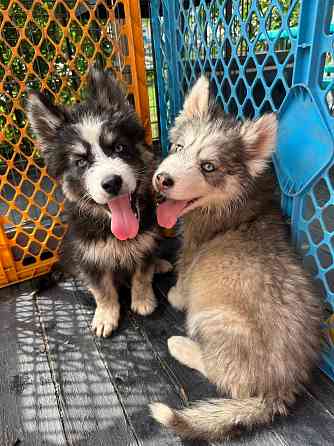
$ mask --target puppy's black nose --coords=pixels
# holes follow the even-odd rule
[[[118,175],[113,175],[103,180],[102,184],[102,188],[109,194],[116,195],[120,192],[122,185],[122,177]]]
[[[155,178],[156,185],[159,191],[163,191],[168,189],[172,187],[174,185],[174,181],[170,175],[164,172],[160,173],[161,174],[156,175],[156,180]]]

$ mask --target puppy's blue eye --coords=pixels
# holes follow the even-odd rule
[[[201,164],[201,169],[205,172],[209,173],[214,171],[216,169],[214,164],[210,162],[206,162]]]
[[[123,144],[119,144],[121,143],[117,144],[116,143],[115,149],[114,149],[116,153],[120,153],[125,151],[127,147]]]
[[[85,159],[81,158],[82,159],[78,159],[76,162],[76,165],[80,168],[84,168],[86,167],[88,162]]]

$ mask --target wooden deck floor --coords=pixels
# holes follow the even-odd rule
[[[94,309],[92,301],[88,294],[72,281],[64,282],[36,294],[32,293],[37,282],[26,283],[0,290],[0,446],[70,445],[85,446],[162,445],[204,445],[204,442],[183,442],[172,434],[164,430],[149,417],[147,404],[152,401],[165,401],[175,406],[209,395],[215,395],[215,390],[198,374],[180,365],[167,353],[166,342],[168,337],[183,333],[183,316],[170,308],[164,297],[170,284],[171,277],[156,276],[156,289],[160,302],[158,309],[152,316],[145,318],[134,315],[126,308],[123,312],[120,327],[111,338],[100,340],[92,335],[89,328]],[[313,383],[298,401],[290,417],[276,420],[273,426],[259,429],[240,440],[225,444],[257,446],[309,446],[334,446],[334,384],[316,370]],[[124,293],[123,299],[128,307],[128,296]]]

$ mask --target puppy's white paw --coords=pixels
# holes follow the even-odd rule
[[[176,286],[173,286],[169,291],[168,296],[168,300],[171,305],[175,308],[181,311],[185,309],[185,305],[184,300],[180,294],[179,293]]]
[[[155,273],[162,274],[170,272],[173,270],[173,265],[168,261],[164,259],[157,259],[155,263]]]
[[[141,290],[136,289],[136,290],[132,289],[132,295],[131,310],[139,315],[146,316],[150,314],[155,310],[156,306],[156,301],[153,290],[150,286],[149,288],[145,288]]]
[[[101,306],[97,306],[95,313],[92,323],[92,331],[99,337],[106,337],[110,336],[112,332],[118,327],[118,323],[119,319],[120,309],[119,305],[115,305]]]
[[[157,421],[163,425],[167,426],[171,425],[172,422],[174,417],[173,414],[173,410],[168,407],[167,405],[157,402],[149,404],[149,407],[152,417]]]
[[[188,338],[181,336],[173,336],[168,339],[167,343],[169,352],[173,357],[181,362],[179,358],[183,357],[184,353],[187,352],[188,348],[189,348],[187,344]]]
[[[205,376],[205,368],[203,363],[201,351],[199,345],[189,338],[181,336],[173,336],[167,340],[168,345],[168,349],[170,353],[176,360],[190,368],[197,370]]]

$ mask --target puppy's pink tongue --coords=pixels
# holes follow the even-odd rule
[[[175,225],[180,214],[185,207],[188,202],[184,200],[179,201],[167,199],[167,200],[160,204],[157,209],[157,216],[158,224],[163,227],[170,229]]]
[[[134,239],[138,233],[139,227],[139,222],[132,210],[129,195],[127,194],[115,198],[108,202],[108,206],[112,213],[111,218],[111,230],[117,239],[121,240]]]

